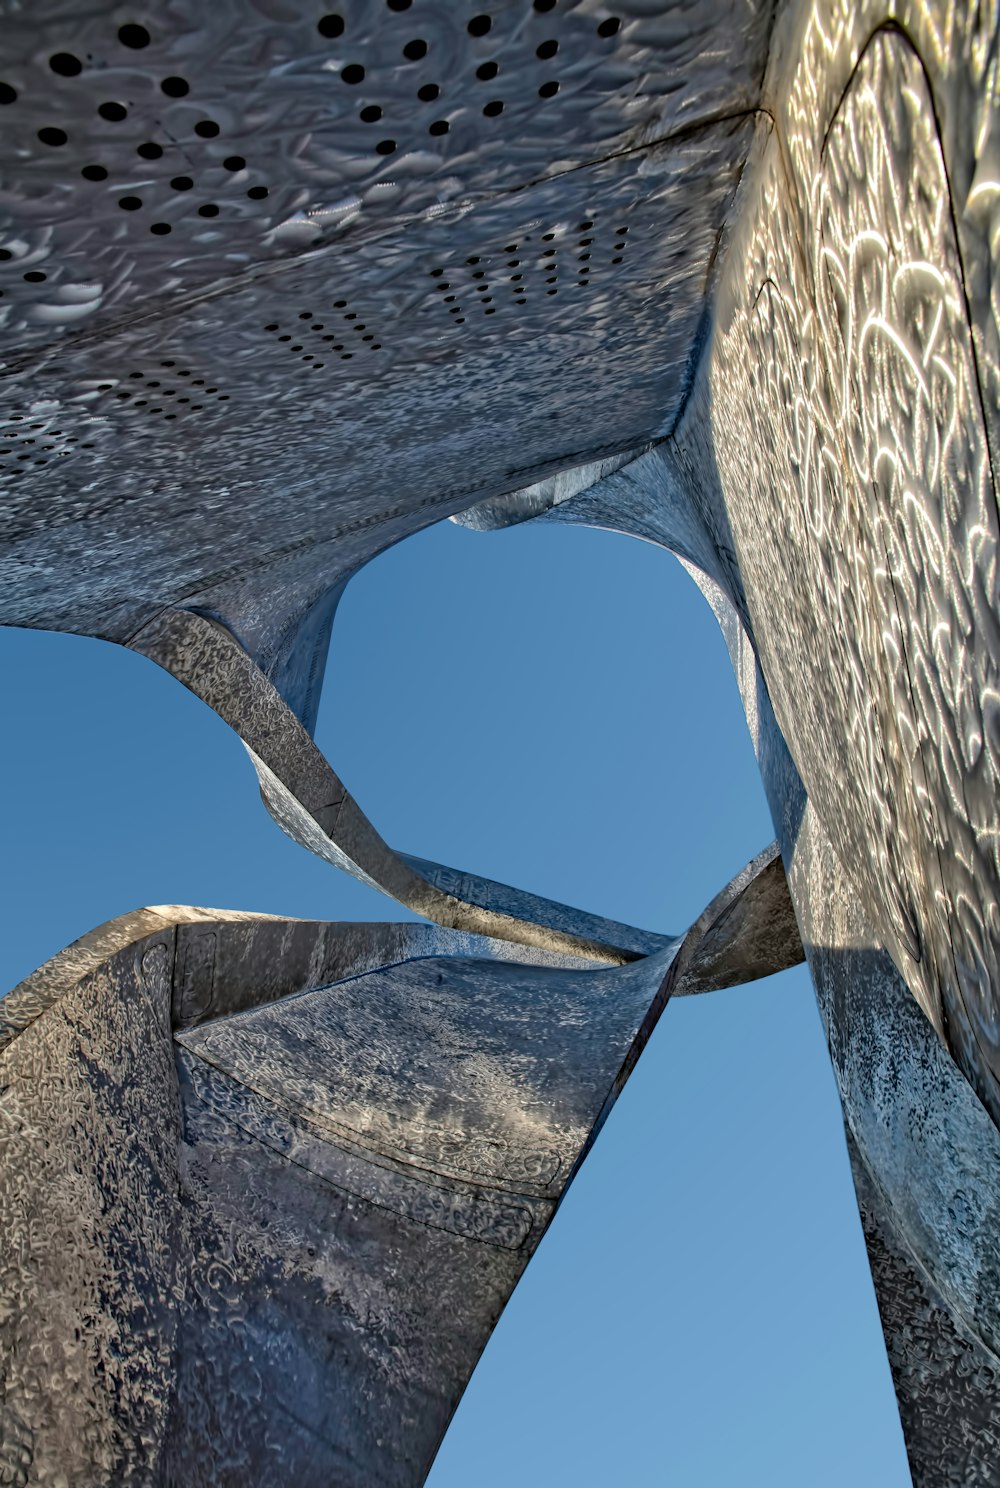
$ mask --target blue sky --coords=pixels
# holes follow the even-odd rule
[[[840,1110],[808,977],[801,968],[761,983],[672,1004],[497,1328],[432,1471],[429,1488],[625,1484],[633,1488],[902,1488],[910,1483],[844,1146]],[[391,845],[657,930],[679,931],[773,834],[728,659],[710,610],[676,561],[660,550],[616,535],[540,523],[481,535],[444,523],[382,555],[350,585],[337,618],[316,739]],[[265,815],[243,746],[205,706],[145,659],[80,637],[0,629],[8,705],[2,748],[7,794],[1,991],[85,931],[140,904],[177,902],[333,919],[409,919],[407,912],[292,845]]]

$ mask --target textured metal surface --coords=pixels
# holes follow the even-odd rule
[[[479,1353],[580,1159],[612,1105],[669,996],[754,977],[802,956],[785,894],[785,934],[771,940],[777,963],[761,964],[761,939],[775,918],[773,848],[737,877],[683,938],[619,970],[428,925],[339,925],[170,907],[140,911],[108,925],[63,952],[0,1003],[4,1150],[0,1167],[0,1468],[7,1483],[419,1484]]]
[[[114,6],[4,5],[0,63],[5,131],[0,156],[6,443],[0,449],[6,511],[3,619],[126,637],[151,606],[196,600],[226,617],[260,660],[292,618],[380,548],[436,518],[577,458],[624,450],[668,428],[688,384],[710,264],[743,162],[764,64],[770,5],[697,0],[679,16],[671,5],[538,7],[508,0],[485,13],[467,2],[392,11],[379,0],[353,0],[333,14],[265,4],[175,5],[146,21],[150,42],[126,31]],[[583,375],[593,391],[584,412],[576,393]]]
[[[269,810],[304,845],[451,928],[314,926],[176,910],[103,929],[28,980],[0,1014],[14,1112],[0,1175],[6,1296],[2,1467],[8,1481],[257,1482],[263,1479],[416,1484],[495,1317],[668,996],[731,984],[796,959],[802,929],[830,1044],[910,1459],[918,1488],[992,1482],[999,1453],[1000,1123],[1000,637],[994,456],[1000,439],[998,7],[919,0],[789,0],[779,8],[726,1],[457,5],[352,0],[330,13],[274,4],[173,5],[154,16],[0,3],[0,319],[3,620],[79,630],[135,645],[215,707],[250,748]],[[696,575],[728,634],[789,879],[773,851],[748,866],[679,943],[390,850],[310,738],[333,611],[350,574],[389,544],[447,514],[483,531],[531,518],[606,526],[670,547]],[[64,1266],[45,1244],[73,1216]]]
[[[1000,1115],[996,802],[1000,783],[995,718],[1000,679],[994,475],[951,185],[933,98],[950,116],[954,149],[967,163],[981,146],[974,112],[955,118],[971,92],[982,92],[995,18],[955,9],[925,57],[897,27],[872,30],[853,8],[828,17],[821,75],[808,65],[822,52],[817,25],[805,26],[802,56],[783,106],[792,166],[770,145],[729,264],[711,372],[711,415],[718,468],[742,585],[776,714],[813,801],[875,925],[908,983],[983,1098]],[[930,41],[927,18],[913,14],[912,36]]]

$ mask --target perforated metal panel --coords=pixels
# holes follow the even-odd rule
[[[533,4],[367,3],[340,7],[241,3],[133,11],[108,5],[75,14],[57,5],[0,7],[0,297],[5,379],[0,408],[0,484],[4,505],[4,620],[88,630],[122,639],[150,606],[194,600],[255,623],[301,605],[340,574],[407,530],[570,463],[637,447],[670,429],[686,390],[713,254],[746,154],[767,36],[768,5]]]

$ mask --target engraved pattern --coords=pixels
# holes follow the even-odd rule
[[[801,196],[790,188],[776,152],[771,150],[736,272],[744,277],[748,307],[719,343],[712,380],[716,442],[750,615],[776,713],[810,793],[871,913],[913,990],[977,1088],[999,1114],[1000,1031],[993,989],[1000,984],[1000,924],[996,901],[1000,629],[997,620],[997,523],[993,479],[941,146],[922,68],[905,37],[889,29],[870,41],[824,141],[810,121],[814,165]],[[788,107],[793,121],[805,123],[801,96]],[[761,404],[771,411],[767,422],[746,417]],[[808,148],[799,134],[793,153],[800,165]],[[786,555],[776,573],[772,554]]]

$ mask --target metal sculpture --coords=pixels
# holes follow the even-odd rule
[[[149,910],[62,954],[0,1005],[10,1140],[0,1173],[4,1291],[0,1464],[7,1481],[418,1484],[485,1337],[666,998],[787,966],[805,947],[824,1017],[914,1480],[921,1488],[994,1482],[1000,1447],[1000,1045],[998,516],[997,9],[922,0],[716,0],[465,4],[346,0],[333,11],[235,1],[139,9],[0,2],[0,320],[4,329],[2,620],[96,635],[147,654],[215,708],[251,750],[267,808],[297,841],[437,923],[372,929]],[[484,531],[522,520],[583,522],[631,533],[677,552],[717,613],[733,657],[779,839],[679,943],[392,851],[311,740],[335,605],[351,575],[384,548],[445,515]],[[82,1209],[90,1216],[86,1254],[50,1285],[45,1233]],[[524,1053],[533,1014],[572,1056],[559,1079],[546,1038]],[[322,1359],[302,1311],[316,1301],[330,1329]],[[72,1178],[54,1182],[51,1155],[70,1152]],[[353,1066],[370,1037],[385,1059]],[[283,1369],[303,1415],[293,1429]]]

